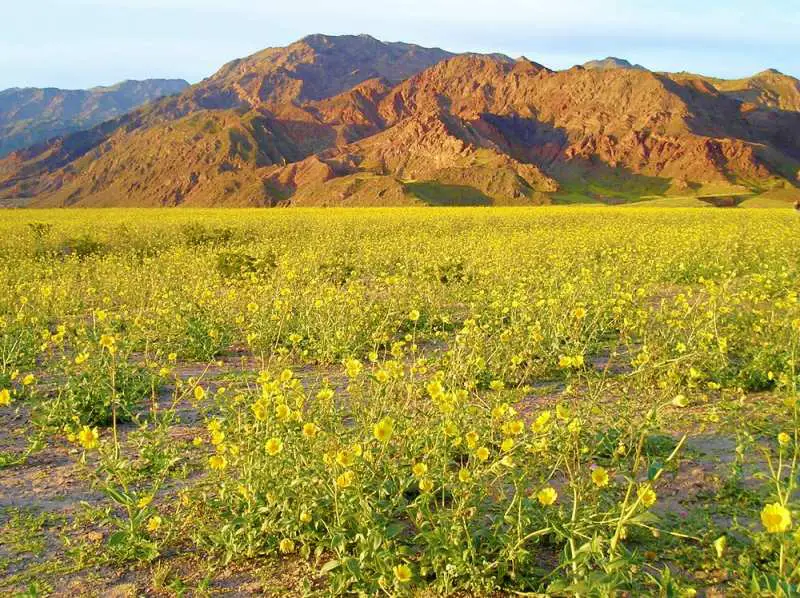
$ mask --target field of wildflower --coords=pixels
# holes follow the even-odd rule
[[[0,225],[0,594],[22,596],[384,595],[389,596],[796,596],[800,591],[799,471],[800,219],[790,210],[742,210],[574,207],[522,209],[186,210],[6,211]]]

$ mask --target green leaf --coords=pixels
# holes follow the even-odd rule
[[[386,537],[391,539],[395,537],[401,533],[405,528],[404,524],[397,522],[387,525],[386,532]]]
[[[650,466],[647,473],[649,481],[653,481],[659,473],[663,468],[663,464],[658,461],[654,461]]]
[[[124,531],[119,531],[110,535],[108,541],[108,545],[112,547],[118,546],[124,544],[128,536],[128,533]]]
[[[327,562],[320,568],[320,574],[322,575],[326,574],[340,566],[340,561],[335,559]]]

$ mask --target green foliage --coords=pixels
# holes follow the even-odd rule
[[[688,596],[713,586],[735,595],[789,593],[797,583],[798,345],[800,341],[799,258],[795,213],[768,211],[547,208],[540,210],[416,210],[183,212],[109,211],[90,227],[71,211],[36,215],[54,228],[32,233],[29,214],[12,212],[1,224],[0,340],[0,413],[16,426],[27,425],[25,444],[4,450],[0,464],[8,475],[46,442],[77,459],[94,488],[104,495],[90,516],[105,563],[153,563],[153,586],[193,592],[224,569],[302,564],[298,591],[402,595],[423,592],[484,595],[495,593]],[[61,240],[87,235],[104,240],[101,254],[46,259]],[[172,576],[172,554],[193,553],[207,570]]]

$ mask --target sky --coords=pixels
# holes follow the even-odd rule
[[[596,58],[616,55],[654,70],[687,71],[728,78],[745,77],[770,67],[800,77],[800,0],[498,0],[407,0],[400,2],[364,0],[4,0],[0,45],[0,89],[25,86],[79,88],[111,84],[125,79],[182,78],[194,83],[212,74],[224,63],[271,46],[283,46],[311,33],[346,34],[367,33],[386,41],[406,41],[453,51],[500,52],[515,57],[524,56],[558,70]]]

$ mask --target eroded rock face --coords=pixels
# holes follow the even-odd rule
[[[489,203],[543,203],[560,192],[653,194],[691,193],[708,185],[724,189],[795,189],[795,174],[800,166],[800,114],[795,107],[797,80],[775,73],[763,73],[745,82],[727,82],[694,76],[661,74],[618,63],[555,72],[530,60],[471,54],[453,56],[443,51],[404,44],[385,44],[367,36],[311,36],[285,48],[272,48],[224,66],[217,74],[182,93],[86,131],[14,153],[0,163],[0,197],[33,196],[37,205],[150,205],[401,204],[415,201]]]

